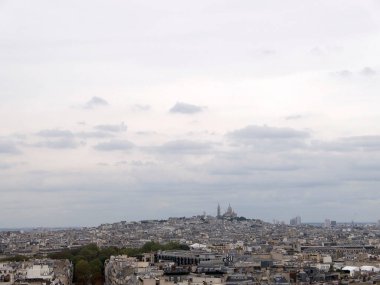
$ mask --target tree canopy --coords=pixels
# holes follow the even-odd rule
[[[120,248],[112,247],[98,248],[95,244],[91,244],[75,249],[67,249],[57,253],[52,253],[47,257],[54,259],[68,259],[74,264],[74,282],[77,284],[86,285],[90,283],[93,284],[101,284],[104,279],[104,262],[112,255],[120,255],[125,254],[132,257],[136,257],[145,253],[150,253],[162,250],[189,250],[189,246],[174,242],[170,242],[165,244],[161,244],[153,241],[145,243],[141,248]]]

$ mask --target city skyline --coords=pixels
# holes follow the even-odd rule
[[[52,227],[69,226],[92,226],[109,222],[188,216],[204,212],[215,214],[217,204],[226,205],[230,202],[239,215],[269,221],[275,219],[287,221],[299,215],[305,221],[376,221],[380,219],[380,175],[380,98],[380,60],[378,53],[380,42],[380,2],[369,0],[360,1],[348,0],[310,2],[300,1],[192,1],[187,3],[175,1],[79,1],[15,1],[0,1],[0,122],[0,228],[36,226]]]

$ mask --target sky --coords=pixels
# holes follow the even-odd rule
[[[316,222],[326,219],[341,221],[377,221],[380,217],[380,2],[376,0],[288,0],[236,0],[148,1],[0,0],[0,227],[51,226],[95,226],[102,223],[198,215],[204,213],[215,215],[218,202],[224,211],[230,203],[240,217],[288,221],[299,214],[303,221]]]

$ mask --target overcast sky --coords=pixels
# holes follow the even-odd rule
[[[0,227],[95,225],[108,222],[200,214],[204,212],[215,215],[218,201],[224,211],[230,202],[239,215],[253,218],[285,220],[300,214],[303,221],[322,221],[326,218],[341,221],[378,221],[380,213],[380,2],[376,0],[266,1],[249,0],[135,1],[58,1],[0,0]]]

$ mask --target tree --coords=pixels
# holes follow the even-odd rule
[[[91,276],[91,268],[89,263],[85,260],[79,260],[76,265],[75,268],[75,278],[77,281],[78,282],[84,285],[87,285],[90,280]]]
[[[103,266],[103,265],[99,259],[95,259],[90,262],[89,263],[91,275],[91,280],[92,284],[95,284],[97,280],[101,280],[103,276],[102,274]]]
[[[79,255],[83,256],[87,261],[89,261],[97,257],[99,250],[97,246],[93,244],[91,244],[84,247],[80,250]]]

